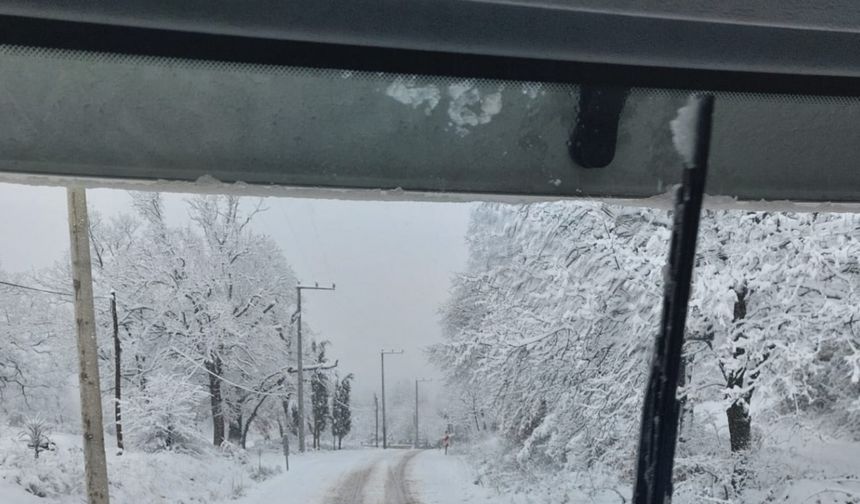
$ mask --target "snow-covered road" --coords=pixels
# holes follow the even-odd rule
[[[504,502],[498,494],[475,483],[474,471],[457,455],[446,456],[436,450],[343,450],[345,451],[313,453],[294,458],[290,472],[265,482],[240,501],[244,504],[497,504]]]
[[[330,488],[323,502],[327,504],[356,504],[368,502],[390,504],[419,504],[420,502],[412,483],[407,476],[407,468],[420,451],[411,451],[398,453],[391,451],[342,475],[334,486]]]

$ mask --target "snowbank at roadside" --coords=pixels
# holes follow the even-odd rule
[[[803,419],[791,417],[768,424],[767,436],[747,460],[747,480],[740,495],[732,495],[730,484],[733,463],[727,447],[724,454],[700,453],[689,447],[685,456],[676,456],[676,470],[687,471],[681,481],[676,481],[674,502],[681,504],[698,504],[702,502],[723,502],[729,504],[747,504],[769,502],[789,504],[852,504],[860,502],[860,442],[826,436],[820,426],[807,424]],[[459,447],[466,455],[468,462],[477,468],[477,481],[492,491],[506,496],[504,504],[548,504],[571,503],[596,504],[620,504],[631,501],[632,484],[608,468],[584,471],[548,465],[526,464],[517,461],[511,448],[496,437],[488,437],[482,441]],[[699,474],[691,469],[696,464],[705,468]],[[718,437],[728,433],[715,432]]]
[[[227,501],[242,497],[256,485],[260,464],[255,456],[220,453],[213,449],[200,454],[187,454],[171,452],[149,453],[127,451],[120,456],[108,448],[108,465],[111,501],[117,504],[157,503],[192,504]],[[0,438],[0,502],[19,504],[78,504],[84,494],[83,455],[79,435],[55,434],[50,437],[56,444],[56,450],[42,452],[37,460],[24,441],[7,435]],[[277,474],[282,468],[283,458],[267,457],[264,466],[269,474]],[[113,438],[107,438],[108,446],[115,446]]]
[[[504,504],[511,502],[497,490],[487,486],[481,481],[475,468],[471,466],[463,455],[451,454],[446,456],[439,450],[425,450],[413,459],[409,467],[409,479],[415,474],[416,490],[422,504],[453,504],[457,503],[472,504]]]

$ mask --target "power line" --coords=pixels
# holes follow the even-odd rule
[[[314,276],[318,276],[315,269],[312,267],[313,265],[301,244],[301,241],[292,223],[292,220],[286,207],[289,200],[284,200],[285,205],[281,207],[281,212],[285,219],[290,236],[291,235],[295,248],[298,252],[300,257],[297,258],[301,260],[306,271],[304,272],[306,273],[310,272]]]
[[[62,292],[39,288],[5,281],[0,280],[0,285],[3,285],[16,288],[51,294],[66,296],[73,296],[73,294],[69,292]]]
[[[65,296],[73,297],[75,295],[70,292],[65,292],[57,291],[46,289],[0,280],[0,285],[27,290],[44,293]],[[93,298],[102,299],[108,299],[108,296],[99,296],[97,295]]]
[[[323,246],[316,223],[315,211],[312,203],[308,201],[307,206],[313,233],[314,240],[319,249],[319,253],[323,263],[323,266],[330,278],[334,276],[333,271],[328,260],[326,252],[326,247]]]

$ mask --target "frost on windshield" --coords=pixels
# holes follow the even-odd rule
[[[531,99],[534,99],[541,95],[547,92],[543,89],[545,84],[538,82],[525,82],[521,84],[522,93]]]
[[[447,91],[450,101],[448,107],[448,116],[456,132],[462,136],[468,134],[469,128],[487,124],[491,121],[493,117],[502,111],[502,96],[501,89],[491,93],[482,92],[473,81],[467,80],[447,86]]]
[[[417,85],[415,77],[397,77],[385,90],[385,95],[413,109],[422,110],[428,117],[441,102],[446,106],[448,128],[460,136],[466,136],[472,128],[488,124],[502,111],[502,86],[497,86],[491,92],[471,80],[466,80],[450,84],[442,89],[433,84]],[[540,85],[534,85],[523,88],[523,93],[532,98],[536,97],[540,91]]]
[[[399,77],[387,87],[386,94],[401,103],[417,109],[421,108],[428,116],[438,104],[440,100],[441,94],[439,88],[434,85],[416,86],[414,78],[401,78]]]

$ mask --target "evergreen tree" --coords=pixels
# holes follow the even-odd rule
[[[339,381],[335,380],[335,387],[332,404],[332,433],[337,439],[337,448],[341,450],[343,438],[350,433],[352,425],[350,401],[351,383],[354,375],[350,374]]]
[[[329,387],[328,378],[323,369],[317,369],[313,371],[311,383],[312,416],[311,423],[311,428],[313,439],[313,446],[316,450],[320,448],[320,438],[327,425],[330,414],[329,405]],[[325,363],[325,345],[314,343],[312,347],[317,355],[317,363]]]
[[[290,410],[291,414],[290,422],[289,427],[292,434],[298,436],[299,428],[302,424],[300,420],[299,415],[297,404],[293,404]]]

